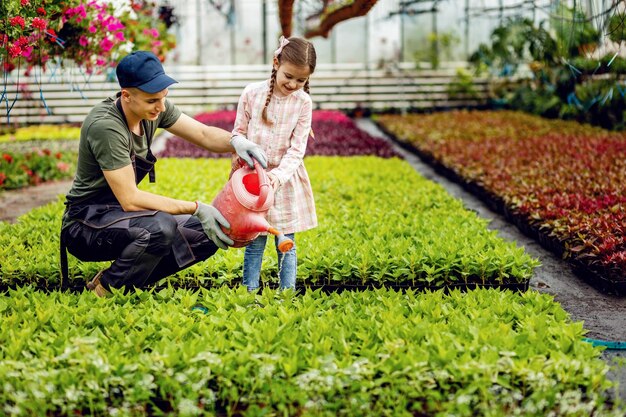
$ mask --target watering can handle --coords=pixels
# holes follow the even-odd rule
[[[257,172],[260,191],[259,197],[257,201],[257,207],[262,207],[265,203],[269,195],[270,189],[272,188],[265,170],[259,163],[258,161],[254,160],[254,167]]]

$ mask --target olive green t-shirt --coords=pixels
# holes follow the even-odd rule
[[[136,135],[129,130],[123,116],[116,107],[116,97],[110,97],[94,107],[87,116],[81,128],[77,168],[73,184],[66,197],[66,204],[72,204],[86,201],[111,192],[110,188],[103,175],[103,170],[115,170],[131,164],[131,150],[144,158],[147,154],[148,147],[146,133],[153,137],[157,128],[167,128],[172,126],[181,115],[181,111],[166,98],[165,103],[165,109],[154,122],[147,120],[141,123],[146,130],[142,136]]]

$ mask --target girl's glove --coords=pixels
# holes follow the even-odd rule
[[[259,145],[258,145],[241,135],[235,135],[231,138],[230,142],[238,156],[248,164],[250,168],[254,168],[252,158],[256,159],[260,163],[263,168],[267,168],[267,158],[264,152]]]
[[[209,239],[213,241],[220,249],[225,249],[234,244],[234,241],[227,236],[223,231],[220,226],[227,228],[230,228],[230,224],[216,208],[210,205],[199,202],[197,202],[198,206],[196,210],[193,214],[195,216],[200,220],[204,231]]]

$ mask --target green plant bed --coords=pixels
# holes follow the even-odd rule
[[[490,290],[415,293],[382,290],[325,295],[318,291],[297,296],[291,291],[250,293],[244,288],[191,291],[167,289],[157,292],[116,293],[112,298],[98,299],[92,294],[46,293],[24,288],[0,294],[0,313],[4,321],[0,329],[0,414],[16,416],[200,415],[403,416],[623,416],[623,409],[607,400],[614,387],[606,375],[609,368],[599,357],[602,349],[582,340],[584,333],[582,322],[571,322],[566,312],[548,295],[532,291],[524,293]]]
[[[393,285],[437,288],[446,285],[483,284],[522,285],[527,283],[538,263],[512,242],[505,241],[486,228],[487,222],[463,207],[462,202],[451,197],[438,185],[419,176],[406,162],[396,158],[388,159],[373,157],[309,157],[305,161],[314,189],[319,223],[319,227],[296,235],[298,250],[298,285]],[[107,263],[80,263],[69,255],[71,282],[60,283],[58,264],[58,233],[63,206],[60,201],[32,211],[14,224],[0,223],[0,284],[11,286],[30,283],[51,288],[82,285]],[[221,159],[163,159],[158,164],[157,183],[142,185],[143,189],[183,199],[210,202],[227,181],[230,161]],[[238,284],[240,280],[244,249],[229,249],[178,273],[170,282],[191,286],[212,286],[226,284]],[[262,272],[262,280],[267,283],[276,282],[277,262],[272,245],[268,245]]]
[[[77,151],[80,137],[80,127],[68,125],[44,125],[46,124],[0,130],[0,147],[5,151],[23,153],[31,151],[34,149],[47,149],[53,152],[64,151]]]
[[[1,143],[0,146],[6,151],[24,153],[31,151],[34,149],[48,149],[54,153],[61,151],[78,153],[79,141],[77,140],[62,140],[64,141],[56,140],[31,140],[29,141],[25,141]]]
[[[80,127],[67,125],[35,125],[14,129],[8,129],[4,131],[0,131],[0,143],[4,145],[18,142],[41,141],[77,141],[80,136]]]

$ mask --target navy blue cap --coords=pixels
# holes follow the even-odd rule
[[[136,51],[124,57],[118,64],[116,69],[116,73],[120,87],[124,88],[128,88],[132,87],[137,88],[147,93],[153,94],[162,91],[172,84],[178,82],[165,74],[163,67],[159,59],[152,52],[144,51]]]

